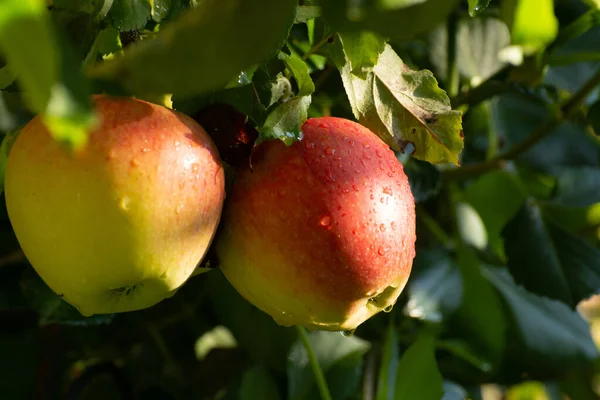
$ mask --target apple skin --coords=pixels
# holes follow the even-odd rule
[[[215,245],[221,269],[229,281],[246,299],[271,316],[281,325],[303,325],[310,329],[350,331],[378,312],[393,306],[408,280],[415,254],[415,217],[414,200],[402,165],[387,145],[368,129],[354,122],[340,118],[322,117],[308,120],[303,127],[303,139],[288,148],[279,140],[263,142],[254,149],[250,166],[239,170],[225,206],[223,221]]]
[[[93,100],[102,124],[90,134],[88,145],[81,151],[71,152],[53,139],[39,117],[35,117],[19,134],[9,154],[6,170],[5,191],[8,214],[18,240],[28,260],[49,287],[85,315],[132,311],[149,307],[172,295],[190,276],[210,245],[220,219],[225,193],[223,168],[214,144],[201,126],[186,116],[161,106],[130,98],[115,98],[98,94]]]

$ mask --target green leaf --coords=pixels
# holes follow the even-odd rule
[[[360,31],[348,33],[338,34],[338,37],[341,42],[349,67],[351,73],[361,78],[365,79],[368,72],[372,71],[378,60],[381,53],[385,50],[386,44],[385,39],[371,32]]]
[[[400,400],[409,399],[438,400],[442,398],[443,394],[443,379],[437,367],[434,351],[434,338],[430,336],[423,336],[413,343],[403,355],[398,365],[394,399]]]
[[[396,332],[396,327],[392,319],[385,334],[384,343],[382,350],[382,358],[378,376],[376,400],[393,400],[399,357],[398,336]]]
[[[77,309],[64,301],[48,287],[32,268],[28,268],[23,274],[20,283],[23,294],[33,309],[38,312],[40,325],[44,325],[56,323],[65,325],[84,326],[104,325],[110,323],[115,315],[111,314],[101,315],[96,315],[89,317],[82,316]]]
[[[39,112],[44,110],[50,97],[52,88],[59,75],[59,56],[54,33],[44,1],[26,1],[0,0],[0,50],[11,67],[13,73],[17,75],[19,83],[26,94],[26,100],[32,110]]]
[[[107,27],[99,32],[96,38],[96,46],[98,52],[103,55],[107,55],[117,53],[122,50],[122,45],[120,40],[119,33],[115,28],[111,27]]]
[[[203,360],[213,349],[220,348],[233,348],[237,347],[237,343],[231,332],[226,327],[218,325],[209,331],[205,332],[195,343],[195,352],[197,360]]]
[[[476,350],[478,355],[493,367],[499,363],[505,348],[505,339],[506,321],[500,298],[490,283],[486,280],[482,274],[480,263],[474,251],[464,245],[460,245],[457,250],[459,265],[462,277],[463,294],[460,307],[451,320],[452,326],[464,336],[469,337],[469,344]]]
[[[486,174],[479,178],[467,188],[464,194],[464,200],[474,207],[484,224],[486,229],[487,238],[490,246],[502,259],[505,259],[502,237],[501,236],[502,231],[506,225],[517,213],[526,201],[526,190],[519,180],[515,175],[505,171],[495,171]]]
[[[518,350],[514,356],[518,358],[514,368],[519,364],[525,371],[541,373],[553,371],[565,371],[574,369],[598,358],[598,351],[591,336],[589,326],[579,313],[570,309],[564,303],[535,295],[516,285],[506,270],[499,268],[485,267],[483,271],[484,275],[494,286],[498,290],[509,309],[517,331],[517,336],[525,348],[514,347]]]
[[[321,15],[321,9],[319,6],[309,5],[300,5],[297,9],[295,20],[295,23],[305,23],[318,17]]]
[[[418,251],[414,261],[410,279],[407,285],[408,301],[405,307],[405,311],[409,316],[434,323],[439,323],[447,319],[460,307],[462,299],[463,284],[460,270],[450,257],[448,253],[440,249]]]
[[[151,8],[148,0],[114,0],[107,17],[114,28],[121,32],[139,29],[143,28],[146,24],[150,17]]]
[[[300,57],[294,54],[288,55],[284,53],[280,53],[278,58],[283,61],[286,66],[291,72],[296,80],[298,88],[298,96],[309,96],[315,91],[315,87],[309,72],[309,66]]]
[[[556,192],[552,202],[564,205],[578,207],[584,207],[600,202],[600,169],[593,167],[581,167],[577,168],[568,168],[563,170],[558,176]]]
[[[412,37],[420,33],[426,32],[443,22],[456,4],[456,0],[389,0],[376,2],[364,0],[349,2],[345,0],[328,0],[321,3],[323,15],[328,23],[338,32],[355,32],[363,30],[375,32],[384,36],[396,39],[404,39]]]
[[[468,398],[468,393],[463,387],[456,383],[452,381],[445,380],[443,384],[444,390],[444,395],[441,400],[463,400]]]
[[[510,33],[506,24],[498,18],[482,17],[473,19],[464,19],[459,21],[456,36],[456,66],[461,76],[476,85],[492,76],[507,64],[498,58],[500,51],[510,44]],[[429,54],[430,61],[433,65],[436,76],[445,77],[447,73],[448,30],[446,25],[437,28],[429,36]]]
[[[175,93],[185,96],[202,93],[221,88],[241,71],[267,59],[281,47],[293,23],[297,2],[293,0],[259,0],[251,2],[240,0],[205,0],[167,25],[152,39],[140,41],[123,56],[99,65],[92,71],[93,75],[100,78],[109,78],[118,82],[131,92],[137,94],[154,94]]]
[[[346,93],[350,101],[353,113],[360,123],[373,131],[395,150],[403,150],[411,145],[414,149],[414,157],[432,163],[458,163],[458,156],[463,147],[463,141],[461,123],[461,112],[452,110],[447,94],[437,86],[437,82],[430,70],[414,71],[408,68],[388,44],[371,72],[367,73],[364,79],[352,73],[352,67],[341,45],[337,43],[334,49],[334,59],[341,73]]]
[[[259,142],[272,139],[280,139],[288,146],[302,138],[302,127],[307,118],[307,113],[311,100],[311,96],[303,96],[291,100],[285,103],[279,104],[268,116],[263,126],[259,129],[260,135]]]
[[[6,88],[14,82],[16,78],[16,76],[10,68],[9,66],[5,66],[2,68],[0,68],[0,90],[2,90]]]
[[[469,8],[469,13],[471,17],[475,17],[476,16],[486,8],[489,4],[490,0],[468,0]]]
[[[529,54],[544,48],[555,39],[558,32],[558,21],[554,14],[554,0],[507,0],[502,3],[502,9],[505,20],[509,26],[511,31],[512,44],[521,48],[525,54]]]
[[[415,202],[419,203],[427,200],[437,195],[441,187],[440,171],[436,167],[429,163],[412,158],[410,158],[408,162],[404,165],[404,171],[408,177],[411,189]]]
[[[254,400],[258,399],[265,400],[277,400],[281,399],[277,383],[266,368],[263,366],[254,366],[245,372],[242,377],[241,385],[239,391],[240,400]]]
[[[78,0],[53,0],[52,2],[55,7],[77,12],[82,12],[88,14],[93,14],[96,10],[96,6],[97,0],[88,0],[84,1]]]
[[[515,217],[506,227],[503,233],[508,261],[508,267],[516,282],[523,285],[534,293],[556,299],[575,307],[578,302],[597,292],[600,287],[600,251],[583,240],[565,231],[551,222],[544,219],[537,204],[531,201],[521,208]]]
[[[353,392],[357,385],[363,356],[370,349],[370,343],[356,337],[345,337],[338,332],[330,332],[318,331],[308,335],[308,339],[319,364],[325,375],[333,398],[344,398]],[[288,356],[288,366],[289,398],[293,400],[318,398],[313,373],[308,361],[308,356],[306,350],[301,341],[297,340],[293,345]]]

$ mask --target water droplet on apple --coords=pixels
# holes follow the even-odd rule
[[[382,160],[379,160],[379,169],[382,171],[384,171],[385,167],[384,168],[384,164]]]
[[[325,123],[321,123],[320,122],[319,127],[324,128],[329,128],[329,125]]]
[[[176,214],[180,214],[183,210],[184,206],[183,202],[179,202],[176,209]]]
[[[397,222],[393,221],[392,220],[391,225],[392,230],[396,230],[396,223]]]
[[[392,194],[393,196],[393,191],[389,186],[388,188],[387,186],[383,188],[383,193],[391,196]]]
[[[199,164],[195,163],[193,164],[192,165],[192,171],[193,173],[197,173],[198,172],[200,167]]]
[[[359,192],[359,187],[355,184],[353,184],[352,187],[355,192]]]
[[[366,167],[366,163],[364,159],[361,159],[360,162],[362,166]]]
[[[374,199],[374,195],[372,193],[370,196],[371,201],[372,200]]]
[[[327,155],[331,155],[335,154],[336,150],[330,147],[327,147],[325,150],[325,152]]]
[[[363,151],[363,157],[368,160],[372,159],[371,158],[370,153],[369,155],[367,151]]]
[[[363,146],[365,149],[369,149],[370,148],[370,144],[366,142],[363,142]]]
[[[112,149],[111,149],[108,156],[109,159],[112,159],[116,158],[117,154],[116,150]]]
[[[305,147],[306,149],[310,149],[315,148],[315,143],[313,142],[305,142]]]
[[[393,172],[388,172],[387,176],[391,178],[395,175],[394,174]]]
[[[353,147],[355,146],[355,141],[351,139],[349,141],[350,146]]]
[[[390,305],[384,308],[383,311],[386,313],[390,313],[393,309],[393,305],[394,307],[393,303],[392,305]]]
[[[386,250],[383,246],[379,246],[378,250],[378,254],[381,256],[382,256],[386,254]]]
[[[120,201],[120,208],[125,211],[130,210],[131,200],[129,197],[125,196]]]
[[[179,147],[181,143],[179,142],[181,141],[176,140],[174,144],[176,146],[174,147]]]
[[[341,334],[346,337],[350,337],[354,335],[355,331],[356,330],[352,329],[350,330],[345,330],[341,331]]]
[[[327,227],[328,226],[331,224],[331,218],[329,215],[325,215],[323,216],[322,216],[319,222],[321,226]]]
[[[142,152],[145,153],[150,152],[151,149],[147,147],[143,147],[145,148],[142,148]]]
[[[385,223],[384,225],[383,223],[379,225],[379,229],[382,233],[383,232],[386,230]]]
[[[380,149],[376,149],[376,155],[380,158],[384,157],[383,156],[383,155]]]

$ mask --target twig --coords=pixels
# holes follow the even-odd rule
[[[566,120],[573,116],[585,99],[600,83],[600,71],[599,71],[591,78],[572,96],[560,107],[558,111],[540,125],[524,140],[516,144],[504,153],[496,156],[487,161],[473,164],[443,172],[443,178],[447,180],[453,180],[462,179],[478,175],[497,168],[501,166],[505,161],[514,159],[518,156],[532,147],[552,132]]]
[[[301,326],[296,326],[301,340],[306,350],[315,378],[322,400],[332,400],[323,372],[319,364],[308,338],[305,328]]]
[[[449,248],[453,247],[453,241],[451,237],[447,234],[435,220],[422,206],[417,206],[417,215],[418,219],[422,222],[433,235],[444,247]]]
[[[321,49],[325,44],[331,42],[329,41],[333,38],[333,34],[329,34],[325,36],[317,43],[303,55],[302,59],[306,61],[308,58]]]
[[[457,35],[459,20],[457,13],[452,13],[449,17],[447,25],[447,55],[446,86],[447,92],[450,97],[453,97],[457,95],[459,90],[459,73],[457,67]]]

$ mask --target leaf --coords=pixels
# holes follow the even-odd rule
[[[478,355],[493,367],[499,363],[505,347],[505,332],[507,323],[499,296],[491,285],[482,274],[480,263],[474,251],[464,245],[460,245],[457,250],[459,265],[462,277],[463,294],[460,307],[454,315],[451,321],[452,326],[465,337],[469,337],[469,344],[476,350]]]
[[[300,5],[297,9],[295,20],[295,23],[305,23],[318,17],[321,15],[321,8],[317,6],[311,5]]]
[[[417,318],[434,323],[439,323],[447,319],[460,307],[462,299],[463,284],[460,270],[450,257],[448,253],[440,249],[424,250],[418,251],[414,261],[410,279],[407,285],[408,301],[405,307],[406,313],[413,318]]]
[[[23,294],[33,309],[38,312],[40,325],[44,325],[56,323],[65,325],[82,326],[86,326],[105,325],[110,323],[115,315],[109,314],[104,315],[100,314],[89,317],[82,316],[77,309],[63,300],[47,286],[32,268],[28,268],[24,273],[21,279],[20,283]]]
[[[532,148],[521,154],[517,159],[518,163],[525,164],[538,172],[543,172],[557,176],[564,167],[600,166],[600,142],[586,133],[582,127],[573,123],[565,122],[554,130],[552,134],[543,139]],[[494,129],[501,134],[507,148],[525,140],[538,125],[549,116],[548,110],[532,101],[521,96],[513,95],[503,95],[497,97],[493,102],[493,119]]]
[[[218,325],[209,331],[204,333],[195,343],[195,352],[197,360],[203,360],[214,348],[233,348],[237,347],[237,343],[231,332],[225,326]]]
[[[292,54],[291,56],[284,53],[280,53],[278,58],[284,62],[287,68],[291,71],[295,78],[299,89],[298,96],[309,96],[315,91],[315,87],[309,72],[308,65],[299,56]]]
[[[512,44],[521,48],[526,55],[542,49],[554,40],[558,32],[558,21],[554,14],[554,7],[553,0],[508,0],[502,3],[502,10],[505,20],[509,26],[511,31]]]
[[[334,51],[334,59],[341,73],[345,89],[352,106],[353,113],[360,123],[373,131],[395,150],[404,150],[410,143],[414,148],[414,157],[432,163],[458,163],[458,155],[463,147],[461,120],[461,113],[452,109],[446,93],[437,86],[437,82],[429,70],[413,71],[406,66],[388,44],[371,72],[367,73],[365,80],[353,74],[347,57],[342,47],[336,43]]]
[[[0,90],[2,90],[6,88],[14,82],[16,78],[16,76],[12,71],[9,66],[5,66],[1,68],[0,69]]]
[[[113,3],[107,16],[107,18],[115,29],[121,32],[139,29],[143,28],[146,24],[150,17],[151,8],[148,0],[113,0]]]
[[[0,132],[9,132],[18,129],[23,126],[33,118],[33,114],[29,111],[24,103],[22,96],[18,93],[15,93],[0,91]]]
[[[96,9],[96,5],[97,1],[93,1],[69,0],[53,0],[53,5],[58,8],[61,8],[77,12],[82,12],[88,14],[92,14]]]
[[[455,0],[389,0],[376,2],[364,0],[349,2],[345,0],[328,0],[322,2],[322,13],[327,22],[338,32],[355,32],[363,30],[375,32],[384,36],[396,39],[406,39],[428,31],[444,21],[456,4]]]
[[[185,96],[202,93],[221,88],[242,70],[266,60],[281,47],[293,23],[297,2],[293,0],[259,0],[251,2],[240,0],[205,0],[167,25],[152,39],[139,42],[123,56],[96,66],[90,73],[95,77],[117,81],[133,94],[154,94],[175,93]]]
[[[341,42],[351,73],[361,78],[366,78],[366,73],[373,70],[373,67],[376,65],[380,55],[385,49],[386,43],[385,39],[371,32],[361,31],[357,32],[338,34],[338,37]]]
[[[581,300],[597,292],[600,287],[600,250],[581,239],[565,231],[551,222],[544,219],[538,206],[531,201],[526,204],[506,227],[503,233],[508,261],[508,267],[516,282],[523,285],[527,289],[537,294],[560,300],[573,307]]]
[[[46,9],[44,1],[24,1],[0,0],[0,52],[4,55],[13,72],[17,75],[19,83],[26,95],[26,100],[32,110],[39,112],[44,110],[51,94],[51,90],[59,75],[58,64],[59,57],[54,32],[51,26],[49,15]]]
[[[435,196],[439,193],[441,186],[440,172],[436,167],[429,163],[412,158],[410,158],[408,162],[404,165],[404,171],[408,178],[411,189],[415,202],[423,202]]]
[[[467,79],[475,85],[489,78],[506,65],[499,57],[499,52],[510,44],[510,33],[505,23],[497,18],[483,17],[471,19],[461,19],[458,24],[456,36],[456,66],[461,76]],[[447,26],[440,26],[429,35],[429,58],[434,67],[435,75],[443,77],[447,76],[448,31]]]
[[[382,358],[378,376],[376,400],[393,400],[399,357],[398,336],[396,332],[396,325],[392,319],[385,334],[384,343],[382,350]]]
[[[370,349],[370,343],[356,337],[345,337],[338,332],[317,331],[308,335],[308,339],[319,364],[325,375],[333,398],[343,398],[352,392],[352,386],[356,387],[358,383],[358,373],[364,354]],[[316,390],[313,372],[309,364],[307,352],[301,341],[297,340],[293,345],[288,355],[288,368],[289,396],[290,400],[305,399],[314,399],[318,397]],[[350,386],[350,393],[346,392]]]
[[[488,239],[487,232],[481,217],[475,209],[469,204],[461,201],[456,203],[456,217],[457,229],[461,239],[465,243],[479,250],[484,250],[488,244]]]
[[[468,0],[469,8],[469,14],[472,18],[476,16],[486,8],[488,7],[490,0]]]
[[[398,365],[394,399],[400,400],[409,399],[438,400],[442,398],[444,392],[443,385],[443,380],[436,363],[434,352],[434,338],[430,336],[422,336],[413,343],[403,355]]]
[[[279,400],[281,398],[276,382],[267,369],[263,366],[255,366],[243,373],[241,385],[239,392],[240,400],[254,400],[258,399],[265,400]]]
[[[463,400],[468,398],[468,393],[463,387],[456,383],[452,381],[445,380],[443,384],[444,390],[444,395],[441,400]]]
[[[600,169],[593,167],[581,167],[577,168],[568,168],[563,170],[558,176],[556,191],[553,202],[559,204],[576,207],[584,207],[600,202]]]
[[[495,171],[486,174],[479,178],[467,188],[464,194],[464,200],[471,205],[477,212],[485,226],[488,241],[491,248],[504,260],[505,258],[503,243],[501,235],[502,231],[508,222],[513,218],[523,205],[526,199],[526,190],[519,180],[515,175],[505,171]]]
[[[518,339],[523,342],[524,349],[519,351],[515,355],[524,369],[530,373],[542,374],[553,371],[567,371],[597,359],[599,354],[590,334],[589,326],[578,313],[561,302],[538,296],[516,285],[506,270],[498,268],[487,267],[483,269],[484,275],[500,293],[508,307],[517,330]]]
[[[268,116],[263,126],[259,129],[260,135],[258,142],[271,139],[280,139],[288,146],[302,138],[302,127],[307,118],[307,113],[311,100],[311,96],[303,96],[291,100],[285,103],[279,104]]]

